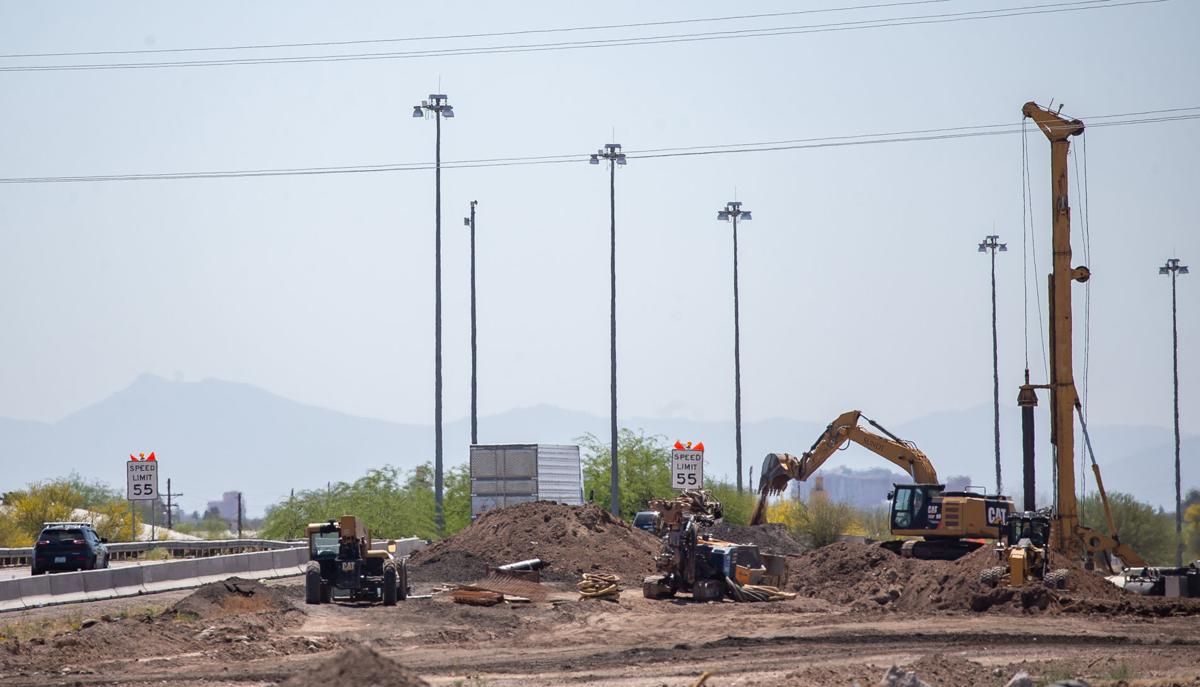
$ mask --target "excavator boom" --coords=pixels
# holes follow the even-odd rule
[[[785,453],[766,455],[760,473],[759,498],[750,524],[761,524],[765,522],[766,503],[769,495],[782,492],[791,480],[805,481],[814,473],[837,451],[852,441],[879,455],[904,470],[917,484],[938,484],[938,475],[927,456],[912,444],[899,438],[857,410],[850,410],[838,416],[817,439],[807,452],[798,457]],[[861,417],[881,432],[884,436],[867,431],[858,425]]]

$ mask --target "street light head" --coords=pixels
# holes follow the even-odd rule
[[[999,251],[1002,252],[1007,252],[1007,244],[999,244]]]
[[[1178,274],[1188,274],[1190,269],[1186,266],[1181,266],[1178,266]]]
[[[1170,273],[1169,267],[1163,266],[1159,268],[1159,274],[1161,275],[1165,275]]]
[[[751,211],[745,210],[747,211],[741,211],[739,218],[744,221],[752,220],[752,215]]]
[[[470,219],[469,217],[465,217],[464,216],[463,221],[464,226],[470,226]]]
[[[599,163],[599,159],[598,155],[594,154],[592,154],[589,160],[589,164],[594,165],[598,165]]]
[[[978,244],[978,252],[982,253],[986,253],[987,251],[987,246],[986,242],[985,242]]]
[[[446,118],[454,118],[454,111],[452,106],[446,105],[442,109],[442,115]]]
[[[717,219],[721,221],[728,221],[730,217],[729,212],[724,210],[720,210],[717,214]]]
[[[423,118],[424,114],[421,104],[416,106],[414,106],[413,111],[412,118]]]
[[[626,165],[626,156],[623,154],[617,154],[615,158],[616,164],[622,166]]]

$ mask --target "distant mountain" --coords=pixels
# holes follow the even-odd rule
[[[0,492],[73,472],[123,488],[124,462],[131,452],[155,451],[161,462],[162,489],[168,476],[185,511],[199,510],[226,491],[242,489],[250,516],[297,490],[322,487],[328,482],[356,479],[371,468],[391,464],[406,470],[433,458],[433,427],[363,418],[292,401],[249,385],[218,380],[175,382],[144,374],[126,388],[53,424],[0,419],[0,465],[4,466]],[[1142,427],[1094,427],[1091,433],[1108,488],[1169,507],[1173,498],[1173,438],[1169,429]],[[994,484],[991,408],[982,406],[961,411],[935,414],[888,429],[925,449],[942,476],[970,475],[974,484]],[[572,443],[588,432],[607,442],[609,418],[543,405],[480,417],[480,438],[487,443]],[[735,478],[733,422],[706,422],[675,418],[624,417],[620,425],[674,440],[704,441],[708,477]],[[803,453],[836,413],[820,422],[776,419],[744,423],[743,471],[758,474],[763,456],[770,452]],[[1019,423],[1015,408],[1003,411],[1004,482],[1009,492],[1020,490]],[[465,463],[469,439],[469,420],[461,419],[445,424],[446,465]],[[880,458],[856,446],[831,457],[827,468],[868,469],[889,468]],[[1044,419],[1039,418],[1039,493],[1049,494],[1049,456]],[[1200,485],[1200,478],[1185,460],[1200,444],[1195,435],[1187,435],[1183,440],[1185,484]]]

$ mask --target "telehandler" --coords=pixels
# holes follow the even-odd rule
[[[309,524],[306,529],[309,541],[310,559],[305,571],[305,601],[309,604],[328,603],[333,600],[381,602],[389,606],[407,598],[409,592],[406,561],[395,557],[392,543],[387,549],[372,549],[368,528],[356,516],[345,515],[337,520]]]

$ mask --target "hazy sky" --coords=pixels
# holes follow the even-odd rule
[[[423,162],[433,157],[434,123],[411,119],[411,106],[438,89],[449,95],[458,117],[444,124],[444,160],[591,152],[614,136],[628,151],[1017,122],[1025,101],[1054,102],[1079,117],[1200,106],[1200,3],[1174,2],[956,23],[601,49],[411,59],[192,68],[0,73],[0,178]],[[731,230],[714,213],[736,194],[755,215],[740,232],[744,417],[828,418],[852,406],[892,424],[934,411],[991,402],[988,260],[975,247],[985,234],[998,233],[1011,249],[998,257],[1001,402],[1013,403],[1023,364],[1021,138],[1020,134],[920,142],[629,161],[617,179],[621,413],[720,419],[733,414]],[[373,417],[427,424],[433,416],[433,173],[424,171],[330,176],[0,186],[0,416],[53,421],[125,386],[142,371],[186,379],[214,377],[255,384],[297,400]],[[467,202],[479,200],[480,406],[484,414],[541,402],[606,414],[608,402],[608,171],[579,163],[444,171],[445,397],[447,418],[469,410]],[[1087,167],[1092,256],[1089,406],[1094,422],[1170,424],[1170,284],[1156,269],[1173,254],[1200,268],[1199,120],[1089,129]],[[354,40],[628,23],[852,5],[858,2],[652,3],[487,3],[144,2],[62,3],[0,1],[0,43],[5,54]],[[183,53],[185,59],[413,50],[803,25],[1037,4],[1012,0],[952,1],[903,7],[637,29],[232,53]],[[1033,377],[1045,381],[1036,319],[1049,257],[1048,143],[1033,129],[1029,141],[1038,272],[1029,265]],[[1200,272],[1179,280],[1183,429],[1200,432]],[[0,65],[147,60],[137,56],[0,59]],[[1077,286],[1077,373],[1082,385],[1083,287]],[[1072,179],[1077,229],[1086,210]]]

